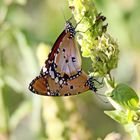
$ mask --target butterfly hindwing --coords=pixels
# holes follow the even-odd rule
[[[70,80],[69,79],[65,85],[64,84],[60,91],[61,95],[66,96],[72,95],[76,95],[86,91],[89,90],[89,86],[87,84],[88,76],[83,72],[81,72],[81,75],[76,78]]]
[[[30,85],[30,90],[31,90],[38,94],[48,96],[66,96],[79,94],[86,91],[90,89],[89,85],[87,84],[88,76],[83,72],[82,71],[81,75],[76,78],[69,80],[66,82],[65,81],[59,82],[55,80],[52,79],[49,75],[43,76],[39,76],[34,80],[33,81]]]
[[[47,91],[48,93],[47,84],[48,86],[47,81],[47,75],[43,77],[41,76],[36,77],[29,85],[29,90],[35,93],[43,95],[46,95]]]

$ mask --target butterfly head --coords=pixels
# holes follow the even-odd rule
[[[87,83],[86,83],[89,87],[89,89],[95,92],[97,91],[97,87],[96,89],[94,82],[94,78],[92,77],[90,77],[87,81]]]
[[[70,32],[70,36],[71,38],[75,37],[76,32],[74,27],[73,26],[71,22],[67,21],[66,22],[66,29],[65,27],[66,32]]]

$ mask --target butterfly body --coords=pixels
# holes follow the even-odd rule
[[[81,75],[76,78],[71,79],[67,80],[67,82],[62,80],[62,82],[60,82],[61,80],[58,82],[56,82],[56,81],[52,79],[50,75],[40,76],[39,76],[35,79],[32,81],[31,86],[32,84],[32,89],[29,89],[33,92],[37,94],[48,96],[65,96],[76,95],[86,91],[89,90],[91,85],[89,87],[87,76],[83,71],[81,74]],[[96,92],[96,88],[94,91]]]
[[[77,45],[76,47],[75,34],[76,34],[75,29],[70,22],[66,22],[66,27],[65,29],[60,35],[54,44],[51,52],[48,57],[49,58],[45,61],[45,65],[42,68],[39,76],[36,77],[29,85],[29,90],[33,92],[41,95],[52,96],[64,96],[75,95],[86,91],[90,89],[92,89],[96,93],[96,89],[88,76],[81,68],[82,63],[81,61],[81,57]]]

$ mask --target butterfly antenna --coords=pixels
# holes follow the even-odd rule
[[[73,17],[73,15],[67,20],[65,21],[70,21]]]
[[[103,85],[104,87],[104,79],[103,77],[101,82],[100,82],[96,79],[92,77],[90,77],[90,82],[94,83],[94,81],[98,83],[99,85]]]
[[[65,23],[70,21],[73,17],[73,15],[68,19],[66,19],[66,17],[64,13],[64,11],[61,7],[61,11],[63,15],[63,17],[65,21]]]
[[[97,79],[93,78],[93,80],[97,82],[98,84],[103,85],[104,84],[103,80],[104,82],[104,78],[103,77],[101,82],[100,83]]]

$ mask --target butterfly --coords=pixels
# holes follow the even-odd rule
[[[76,45],[75,36],[76,32],[75,29],[71,23],[72,22],[66,21],[66,26],[64,30],[57,39],[52,48],[51,52],[48,57],[49,58],[45,61],[45,65],[42,68],[39,76],[38,76],[34,79],[32,81],[29,85],[29,90],[37,94],[49,96],[64,96],[75,95],[86,91],[90,89],[94,91],[95,93],[97,90],[95,86],[94,87],[94,82],[92,77],[89,78],[87,74],[82,70],[81,65],[82,65],[81,58],[78,47]]]

